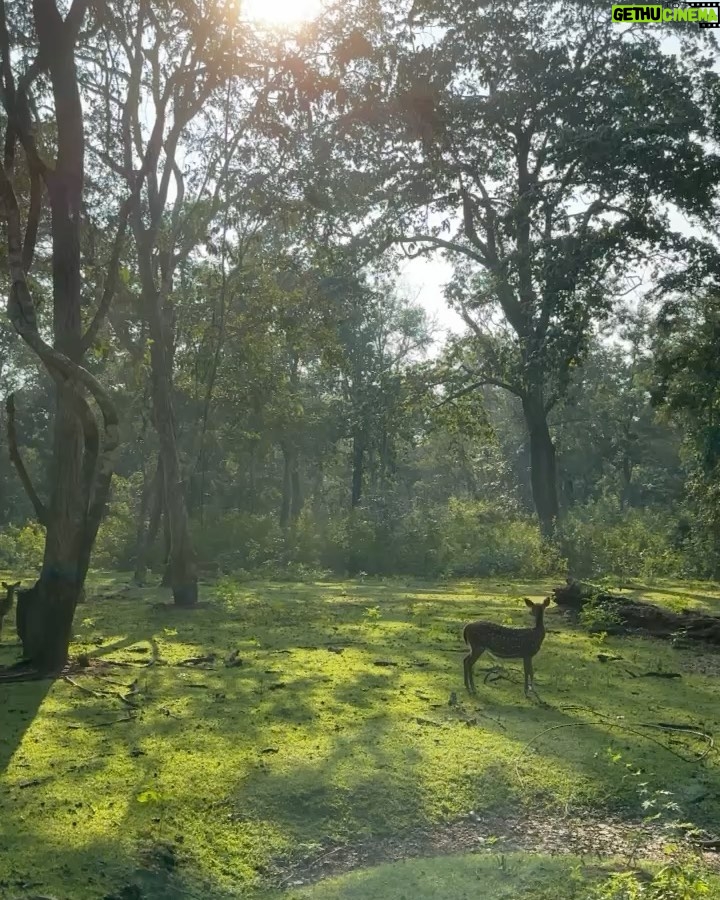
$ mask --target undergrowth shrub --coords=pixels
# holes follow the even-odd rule
[[[660,577],[681,577],[687,573],[682,553],[674,545],[672,538],[672,520],[667,513],[648,509],[622,509],[616,504],[604,501],[571,510],[562,522],[559,534],[559,543],[574,576],[594,579],[608,573],[623,577],[655,578]]]
[[[670,791],[651,784],[645,771],[609,748],[610,757],[613,764],[625,770],[623,778],[634,779],[643,826],[651,828],[650,834],[663,834],[667,842],[664,847],[667,858],[666,864],[652,874],[637,872],[637,861],[644,855],[644,846],[648,832],[638,828],[635,842],[631,843],[625,862],[628,870],[614,873],[593,891],[591,900],[705,900],[712,895],[706,871],[699,856],[693,850],[689,839],[700,834],[699,830],[685,818],[683,811]]]
[[[711,896],[709,884],[702,872],[693,861],[680,862],[676,861],[665,866],[650,879],[641,876],[636,872],[615,873],[593,893],[593,900],[706,900]]]
[[[134,558],[138,500],[142,486],[142,473],[138,472],[127,478],[116,475],[114,476],[106,514],[99,528],[92,559],[93,566],[124,569],[132,565]]]
[[[203,521],[191,521],[193,539],[201,569],[214,575],[245,571],[255,577],[305,580],[320,573],[387,575],[413,575],[419,577],[508,577],[532,578],[561,575],[568,567],[574,577],[598,580],[606,575],[622,578],[686,577],[695,573],[686,548],[677,543],[677,523],[666,514],[649,509],[622,509],[607,500],[569,511],[558,528],[557,547],[543,540],[534,517],[484,501],[451,498],[446,504],[422,498],[412,502],[389,491],[382,496],[370,497],[357,509],[317,513],[308,505],[294,524],[282,530],[276,513],[252,514],[243,511],[207,509]],[[140,474],[127,478],[115,477],[108,512],[100,528],[93,556],[93,566],[125,569],[134,565]],[[44,530],[33,523],[0,529],[0,566],[6,568],[36,568],[42,561]],[[159,535],[149,563],[157,568],[162,566],[163,542]]]
[[[8,525],[0,530],[0,568],[26,570],[39,568],[43,559],[45,536],[45,528],[38,524],[29,522],[21,526]]]

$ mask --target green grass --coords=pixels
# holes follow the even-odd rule
[[[705,746],[690,735],[649,730],[644,737],[634,723],[675,722],[717,732],[720,719],[719,657],[643,639],[593,638],[566,623],[554,606],[547,615],[548,636],[535,664],[537,689],[547,707],[524,699],[520,664],[506,667],[513,678],[485,686],[478,670],[478,699],[468,699],[462,690],[462,622],[481,616],[522,625],[529,622],[521,597],[543,597],[551,585],[514,583],[434,584],[397,580],[289,585],[223,582],[202,587],[208,607],[190,613],[153,608],[164,595],[157,589],[120,589],[123,577],[97,576],[88,587],[88,602],[77,610],[75,653],[88,652],[97,660],[141,664],[155,641],[161,664],[150,667],[112,667],[104,674],[76,675],[78,685],[109,695],[93,696],[64,681],[0,686],[0,897],[42,892],[76,900],[95,900],[124,884],[142,882],[151,898],[220,897],[263,890],[279,862],[318,855],[324,847],[428,827],[467,814],[500,816],[524,809],[552,815],[583,810],[634,815],[639,812],[638,783],[672,792],[687,818],[703,826],[717,824],[720,770],[714,751],[699,763],[693,759]],[[720,613],[720,600],[704,585],[662,584],[653,589],[652,600],[688,606],[691,600]],[[679,680],[633,677],[626,671],[681,671]],[[180,667],[178,662],[216,652],[211,668]],[[135,678],[138,714],[111,694],[127,692]],[[13,661],[12,628],[5,628],[0,663]],[[223,660],[238,649],[243,665],[228,669]],[[622,661],[600,663],[597,653],[622,655]],[[455,690],[459,705],[447,702]]]
[[[489,857],[470,854],[418,860],[413,859],[357,871],[305,888],[289,891],[284,900],[426,900],[520,900],[587,900],[593,890],[606,883],[615,868],[610,864],[592,865],[572,857],[554,858],[525,854],[499,854]],[[720,880],[708,876],[708,886],[715,891],[720,890]]]

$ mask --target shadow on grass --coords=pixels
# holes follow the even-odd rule
[[[95,695],[58,681],[42,713],[39,734],[27,736],[30,720],[13,737],[14,749],[22,742],[30,764],[56,775],[44,788],[14,788],[0,806],[14,878],[40,876],[46,892],[94,900],[149,871],[161,881],[146,891],[149,898],[180,897],[206,883],[208,899],[252,889],[279,857],[307,853],[318,845],[395,832],[477,811],[497,814],[521,808],[640,809],[630,765],[655,787],[673,791],[695,821],[709,824],[717,813],[720,777],[714,757],[701,764],[681,761],[670,750],[693,752],[687,735],[661,735],[663,747],[618,725],[638,721],[704,722],[709,731],[718,726],[718,689],[715,681],[692,672],[675,681],[632,678],[617,665],[597,661],[598,650],[622,656],[622,664],[639,671],[690,664],[693,655],[661,643],[623,638],[594,641],[549,612],[553,629],[536,660],[537,685],[546,707],[524,700],[518,663],[506,665],[513,680],[478,686],[479,696],[471,700],[462,691],[462,622],[481,617],[527,624],[519,596],[532,591],[508,589],[506,599],[445,590],[437,598],[423,587],[403,585],[251,585],[223,591],[202,610],[168,615],[152,608],[157,594],[88,603],[83,609],[76,645],[104,662],[126,664],[77,679]],[[157,665],[136,665],[149,659],[150,640],[159,648]],[[186,662],[192,657],[213,657],[197,668]],[[224,665],[233,650],[239,654],[238,665]],[[115,696],[133,691],[132,706]],[[87,877],[104,878],[88,888]]]
[[[31,727],[46,696],[52,685],[52,679],[34,681],[0,684],[0,776],[5,773],[11,760],[22,743],[24,737]]]

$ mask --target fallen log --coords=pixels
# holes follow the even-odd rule
[[[654,604],[637,601],[625,596],[611,594],[592,585],[580,582],[572,581],[553,590],[554,601],[561,607],[579,612],[591,607],[595,610],[594,623],[590,630],[602,630],[614,634],[639,633],[662,639],[681,641],[703,642],[720,646],[720,617],[687,608],[679,613],[665,609]]]

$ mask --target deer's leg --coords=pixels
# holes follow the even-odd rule
[[[485,648],[472,648],[470,653],[464,658],[464,668],[465,686],[469,692],[473,695],[476,691],[474,683],[474,679],[472,669],[477,660],[483,653]]]
[[[534,691],[533,676],[534,675],[533,671],[532,660],[529,656],[523,659],[524,665],[525,694],[527,695],[530,690]]]

